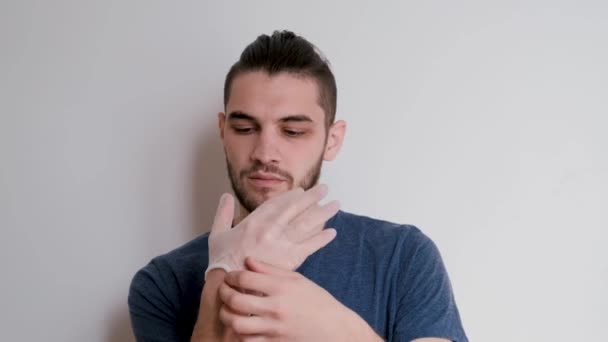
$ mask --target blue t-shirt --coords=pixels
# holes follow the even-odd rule
[[[340,211],[324,225],[335,228],[338,234],[332,242],[309,257],[297,271],[328,291],[338,300],[359,315],[386,341],[408,341],[423,337],[439,337],[458,342],[467,342],[448,276],[438,250],[434,243],[417,228],[409,225],[401,225]],[[128,299],[132,326],[138,341],[189,341],[197,318],[201,293],[204,283],[204,275],[208,262],[208,234],[205,234],[168,253],[155,258],[135,275],[132,281]]]

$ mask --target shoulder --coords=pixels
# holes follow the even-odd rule
[[[329,251],[339,254],[349,253],[361,258],[361,263],[366,264],[372,261],[380,264],[382,269],[386,269],[387,272],[396,272],[400,274],[421,263],[434,262],[438,257],[438,251],[433,241],[415,225],[398,223],[382,219],[340,211],[326,226],[336,228],[337,236]]]
[[[203,277],[207,262],[208,234],[204,234],[169,252],[154,258],[133,276],[129,289],[128,302],[133,331],[138,340],[180,340],[189,335],[195,320],[203,282]]]
[[[181,246],[161,255],[155,257],[140,271],[156,273],[157,272],[166,272],[170,271],[179,273],[186,272],[190,269],[199,267],[200,266],[206,266],[208,259],[208,233],[205,233],[184,244]]]
[[[162,294],[166,299],[178,301],[177,295],[181,293],[191,284],[201,284],[208,261],[208,233],[199,236],[179,247],[164,254],[155,257],[149,261],[149,263],[137,271],[132,279],[129,294],[129,301],[130,303],[138,298],[143,297],[156,296]]]
[[[342,211],[341,210],[332,223],[335,223],[338,234],[343,233],[343,235],[359,238],[383,245],[387,243],[391,243],[404,247],[413,248],[432,243],[431,239],[426,235],[417,226],[410,224],[398,223],[378,218]]]

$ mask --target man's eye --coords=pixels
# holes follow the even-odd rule
[[[299,136],[304,134],[306,132],[292,130],[286,129],[288,130],[284,130],[285,134],[291,137],[294,137]]]
[[[239,134],[248,134],[254,131],[252,127],[245,127],[241,128],[237,127],[233,127],[234,131]]]

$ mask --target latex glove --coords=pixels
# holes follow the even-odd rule
[[[318,185],[306,191],[299,188],[280,194],[266,201],[232,229],[231,226],[234,214],[234,198],[229,194],[225,194],[221,197],[209,238],[209,265],[205,273],[205,279],[210,269],[221,268],[228,272],[244,269],[245,258],[249,256],[287,270],[295,270],[304,262],[307,257],[332,241],[337,236],[334,228],[323,229],[325,222],[336,214],[339,209],[339,204],[336,200],[319,207],[318,202],[327,195],[327,187],[323,185]]]

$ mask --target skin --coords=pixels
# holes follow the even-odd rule
[[[241,219],[270,197],[298,186],[308,190],[318,181],[322,161],[332,161],[339,152],[346,129],[346,123],[341,120],[334,123],[327,129],[325,122],[325,113],[318,103],[317,85],[312,79],[284,73],[269,76],[265,71],[243,73],[234,79],[229,100],[226,107],[226,113],[219,113],[218,117],[220,133],[224,146],[230,179],[240,204],[240,215]],[[270,187],[254,186],[248,177],[255,170],[267,171],[286,180]]]
[[[267,199],[299,186],[307,190],[317,182],[323,161],[332,161],[340,150],[346,130],[346,122],[339,120],[326,127],[325,114],[318,101],[318,86],[312,78],[285,73],[269,76],[265,71],[243,73],[234,79],[226,111],[218,114],[220,134],[224,146],[229,176],[239,203],[239,214],[234,224],[241,221]],[[248,258],[246,264],[247,270],[227,273],[220,269],[211,271],[202,292],[199,319],[194,330],[192,340],[209,341],[309,341],[313,340],[342,341],[381,341],[381,339],[365,321],[354,312],[344,306],[326,291],[300,274]],[[251,178],[257,170],[280,177],[281,181],[261,183]],[[433,338],[422,338],[415,342],[444,342],[448,340]]]

